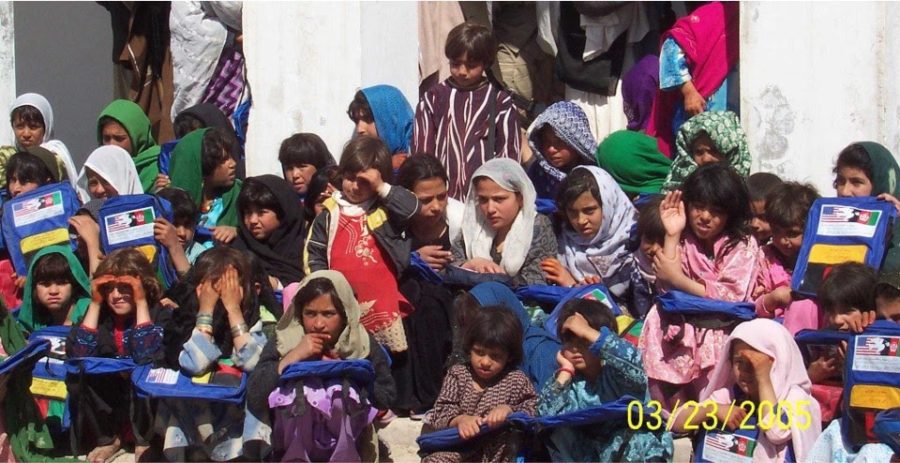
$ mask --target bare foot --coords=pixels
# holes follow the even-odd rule
[[[135,447],[134,454],[134,459],[135,463],[137,463],[143,461],[142,458],[145,453],[151,447],[147,446],[140,446],[136,445]]]
[[[114,441],[108,445],[95,447],[87,456],[87,461],[94,463],[104,463],[113,457],[121,449],[121,442],[117,436]]]

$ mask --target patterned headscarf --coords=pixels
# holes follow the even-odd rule
[[[730,111],[718,112],[712,111],[701,113],[691,118],[684,123],[679,130],[676,138],[677,156],[673,162],[671,170],[663,186],[663,192],[673,191],[679,188],[686,178],[698,167],[691,154],[691,145],[701,132],[705,132],[728,163],[741,177],[748,177],[752,160],[746,135],[741,126],[737,115]]]
[[[563,180],[567,173],[552,166],[546,159],[542,150],[541,135],[542,129],[548,125],[552,127],[557,136],[572,148],[581,158],[581,164],[595,164],[594,154],[598,143],[590,130],[590,126],[586,114],[577,104],[567,101],[560,101],[548,107],[536,118],[527,131],[528,143],[535,156],[536,169],[542,171],[542,176],[550,179],[554,186]],[[538,197],[554,196],[550,192],[538,191]]]

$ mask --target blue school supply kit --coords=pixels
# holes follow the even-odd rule
[[[47,246],[71,242],[68,219],[75,214],[80,207],[79,197],[69,182],[62,182],[42,186],[3,203],[2,234],[16,272],[20,275],[26,275],[31,258],[37,251]]]
[[[98,220],[100,228],[101,247],[105,255],[120,248],[135,248],[144,253],[150,262],[154,264],[167,287],[177,282],[177,274],[172,263],[167,249],[154,239],[154,220],[160,217],[172,222],[172,208],[170,203],[164,199],[144,194],[122,195],[107,199],[99,209]]]
[[[545,285],[533,285],[517,288],[514,293],[521,301],[533,301],[542,304],[555,304],[554,308],[544,323],[544,329],[555,336],[557,332],[557,321],[562,307],[569,301],[575,299],[585,299],[597,301],[607,306],[615,317],[622,315],[622,311],[613,299],[607,288],[601,284],[593,284],[571,288]]]
[[[138,397],[159,398],[192,399],[230,403],[239,405],[243,403],[246,394],[248,374],[242,373],[239,384],[235,386],[218,384],[213,381],[207,382],[184,375],[181,371],[158,367],[147,364],[136,367],[133,371],[131,379]]]
[[[49,347],[44,356],[37,361],[32,370],[32,382],[29,391],[37,398],[42,398],[53,400],[65,401],[66,405],[62,420],[54,431],[60,432],[69,429],[71,421],[70,410],[68,403],[68,391],[65,383],[67,372],[65,364],[65,347],[66,339],[72,328],[71,326],[49,326],[33,332],[29,338],[29,343],[46,342]]]

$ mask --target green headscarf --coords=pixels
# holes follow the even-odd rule
[[[666,157],[659,151],[656,139],[643,133],[629,130],[621,130],[611,134],[597,147],[596,158],[598,165],[612,176],[626,194],[631,197],[641,194],[654,194],[659,193],[665,179],[671,168],[671,160]]]
[[[202,149],[204,136],[209,129],[204,128],[193,131],[181,138],[175,147],[171,156],[169,175],[171,182],[171,186],[185,190],[199,207],[203,199]],[[224,210],[216,225],[233,226],[238,226],[237,199],[241,186],[241,181],[236,179],[233,186],[222,194]]]
[[[101,113],[98,119],[98,144],[102,144],[102,127],[99,121],[106,116],[114,119],[122,125],[128,133],[132,144],[132,158],[139,175],[142,186],[145,192],[151,192],[154,187],[159,171],[158,160],[160,149],[151,133],[151,122],[139,105],[129,100],[119,99],[109,104]]]
[[[21,305],[18,315],[18,321],[27,332],[34,332],[47,326],[41,318],[35,314],[33,306],[34,272],[36,264],[40,258],[50,254],[61,254],[68,263],[71,272],[77,284],[73,286],[73,292],[72,297],[75,302],[75,309],[71,316],[73,324],[79,323],[83,317],[89,305],[91,292],[90,279],[69,246],[49,246],[39,250],[33,258],[29,267]]]
[[[872,176],[871,181],[873,185],[871,196],[877,196],[886,193],[900,199],[900,181],[900,167],[894,157],[888,149],[879,143],[867,141],[857,143],[867,152],[870,158]],[[881,267],[881,273],[893,273],[900,272],[900,219],[893,225],[891,240]]]
[[[719,112],[711,111],[701,113],[684,122],[678,132],[676,139],[677,156],[673,161],[671,170],[662,188],[664,192],[673,191],[680,188],[685,179],[698,167],[691,154],[691,145],[701,132],[706,132],[726,161],[741,177],[748,177],[752,160],[746,135],[741,126],[737,115],[730,111]]]

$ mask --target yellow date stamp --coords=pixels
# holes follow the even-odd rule
[[[741,402],[732,401],[730,405],[720,404],[710,400],[699,402],[691,400],[684,403],[677,402],[666,420],[661,402],[653,400],[646,403],[636,400],[628,403],[627,414],[627,426],[633,430],[643,429],[654,431],[662,429],[671,432],[677,415],[687,413],[683,428],[687,431],[703,429],[707,431],[718,430],[722,431],[753,430],[767,431],[773,429],[787,430],[791,429],[806,430],[812,425],[811,404],[810,400],[790,401],[779,400],[775,403],[768,401],[758,403],[748,400]]]

